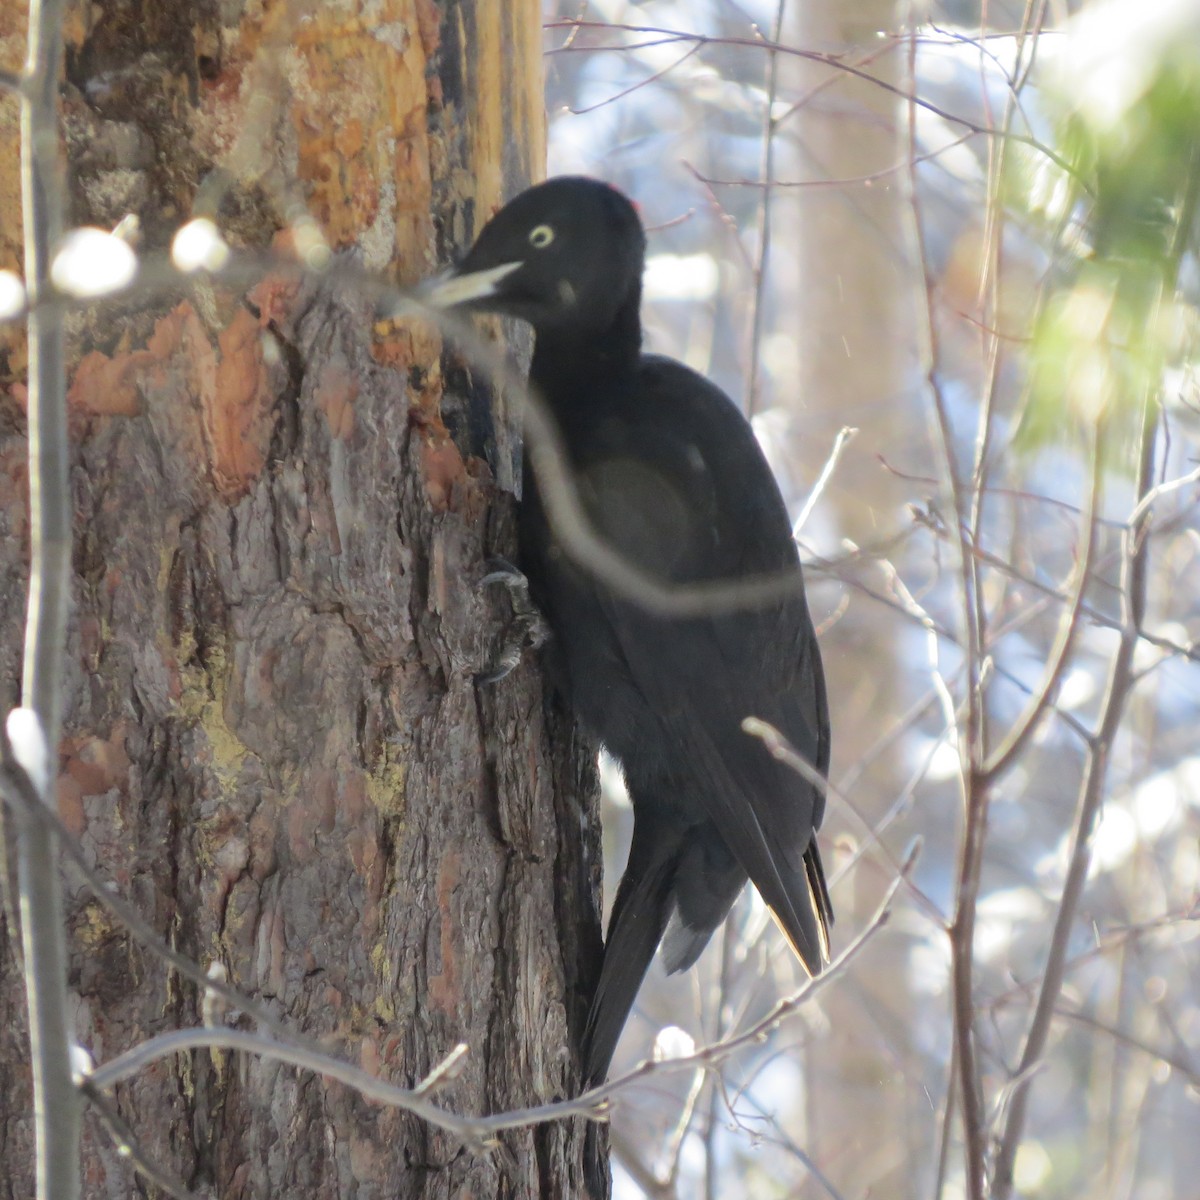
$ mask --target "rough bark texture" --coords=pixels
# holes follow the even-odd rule
[[[471,1047],[461,1076],[441,1094],[448,1107],[477,1113],[571,1094],[578,1082],[573,1048],[590,981],[577,972],[596,956],[598,860],[590,755],[544,695],[532,663],[485,692],[471,682],[498,638],[507,606],[474,590],[486,553],[511,553],[511,422],[490,416],[486,386],[457,365],[443,379],[441,338],[421,323],[379,323],[354,287],[262,281],[246,296],[199,288],[163,303],[100,308],[77,321],[71,390],[77,542],[60,794],[61,814],[88,854],[176,946],[203,963],[223,961],[233,982],[374,1073],[411,1084],[460,1041]],[[236,244],[265,246],[307,208],[340,254],[409,282],[461,248],[498,203],[542,170],[540,16],[535,0],[390,0],[330,5],[100,0],[71,19],[64,105],[74,221],[108,225],[136,210],[153,250],[194,210],[214,214]],[[258,1060],[196,1053],[162,1062],[119,1091],[119,1107],[149,1154],[195,1189],[223,1197],[555,1197],[579,1194],[580,1122],[514,1133],[486,1157],[402,1114],[365,1103],[339,1085]],[[150,1034],[198,1021],[197,992],[141,949],[85,892],[70,895],[71,975],[78,1038],[102,1061]],[[5,343],[0,408],[0,689],[15,698],[28,549],[21,350]],[[21,986],[6,923],[0,950],[0,1197],[33,1194],[28,1052]],[[86,1196],[135,1195],[131,1168],[91,1123],[84,1152]],[[5,219],[0,251],[11,257],[14,223]],[[5,120],[6,162],[15,160],[14,131]]]

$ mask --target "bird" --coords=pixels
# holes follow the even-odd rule
[[[680,362],[643,351],[640,307],[647,241],[636,205],[610,184],[585,176],[558,176],[522,191],[490,218],[459,265],[427,285],[420,299],[429,308],[496,313],[526,321],[535,335],[528,383],[552,422],[563,461],[591,529],[619,559],[663,587],[784,580],[737,604],[675,613],[612,581],[556,533],[552,504],[526,445],[518,520],[519,580],[551,631],[542,651],[547,672],[578,718],[621,766],[634,813],[631,847],[611,911],[599,977],[582,1038],[584,1084],[602,1084],[643,978],[660,944],[668,973],[692,967],[749,879],[753,883],[806,971],[815,976],[828,961],[832,907],[816,837],[823,815],[831,739],[823,665],[803,586],[802,567],[784,500],[748,420],[723,390]],[[742,726],[751,716],[772,725],[813,768],[800,775]]]

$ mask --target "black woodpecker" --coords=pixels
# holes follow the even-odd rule
[[[743,719],[756,716],[776,727],[823,778],[830,762],[830,730],[822,665],[785,503],[748,422],[722,390],[676,360],[642,353],[640,312],[645,236],[635,207],[616,189],[587,177],[558,177],[519,194],[490,221],[458,268],[427,286],[423,300],[432,307],[494,312],[526,320],[536,331],[530,381],[556,425],[579,496],[594,530],[627,562],[663,584],[683,585],[768,576],[795,580],[761,601],[684,617],[663,615],[611,587],[555,537],[547,516],[547,502],[526,456],[519,524],[520,561],[532,598],[553,633],[544,652],[548,671],[578,716],[622,766],[635,816],[631,851],[613,906],[600,978],[588,1017],[583,1054],[586,1083],[601,1083],[650,960],[661,942],[668,972],[693,965],[748,879],[754,883],[800,961],[814,975],[827,961],[831,906],[816,838],[824,810],[824,790],[774,759],[761,741],[743,730]]]

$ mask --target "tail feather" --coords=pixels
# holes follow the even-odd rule
[[[591,1006],[584,1035],[585,1085],[590,1087],[604,1082],[615,1048],[646,972],[666,928],[673,903],[673,887],[679,852],[678,839],[644,818],[636,818],[628,865],[620,883],[611,916],[600,978]],[[604,1129],[599,1123],[590,1123],[585,1134],[584,1161],[585,1183],[591,1200],[605,1200],[610,1189]]]
[[[677,857],[678,842],[635,821],[634,836],[627,867],[620,884],[610,920],[600,978],[592,1003],[585,1031],[585,1074],[589,1087],[604,1080],[618,1040],[646,972],[666,928],[671,909],[671,897]]]
[[[822,866],[814,837],[804,855],[802,870],[778,874],[776,878],[756,879],[755,883],[767,904],[775,923],[810,977],[818,975],[830,960],[829,928],[832,923],[832,909]]]
[[[609,1175],[604,1140],[602,1136],[602,1128],[597,1122],[589,1122],[585,1133],[584,1156],[584,1173],[586,1192],[590,1200],[605,1200],[609,1195]]]
[[[803,859],[805,867],[813,909],[817,916],[823,960],[828,963],[830,957],[829,929],[834,920],[832,906],[815,832]]]

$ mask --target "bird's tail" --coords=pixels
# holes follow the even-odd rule
[[[679,852],[678,838],[644,817],[636,818],[628,863],[614,901],[599,982],[593,998],[584,1035],[585,1084],[590,1087],[604,1082],[615,1048],[642,981],[665,930],[671,910],[673,884]],[[592,1122],[586,1131],[584,1157],[585,1181],[591,1200],[602,1200],[608,1193],[608,1176],[604,1153],[602,1127]]]
[[[671,909],[671,897],[679,850],[678,837],[643,818],[636,818],[628,863],[616,896],[610,920],[599,982],[593,997],[584,1036],[585,1077],[589,1087],[604,1081],[618,1040],[644,976],[666,928]]]
[[[804,855],[802,870],[782,872],[774,879],[759,879],[756,883],[774,921],[809,976],[815,977],[831,959],[829,929],[833,921],[832,909],[815,835]]]
[[[816,836],[815,830],[804,858],[809,891],[814,911],[817,917],[823,959],[826,964],[830,958],[829,928],[834,920],[832,906]]]

